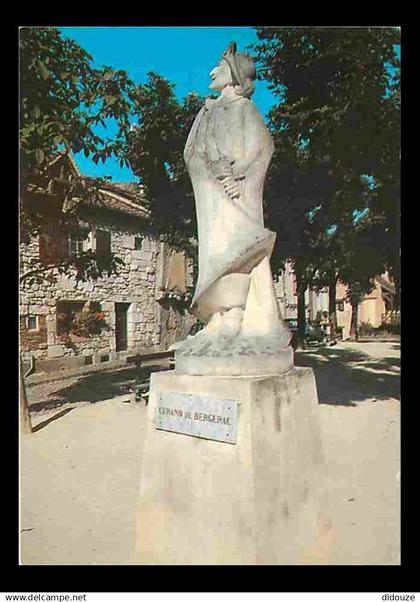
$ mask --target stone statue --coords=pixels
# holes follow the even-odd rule
[[[196,203],[199,249],[199,275],[191,310],[208,325],[196,335],[187,339],[178,349],[175,358],[177,371],[192,374],[238,375],[284,373],[293,367],[293,352],[289,345],[291,334],[281,320],[269,262],[276,235],[264,227],[262,205],[264,181],[274,148],[270,134],[256,106],[250,98],[253,92],[256,75],[255,61],[249,56],[236,51],[236,43],[231,43],[217,66],[210,73],[212,80],[210,88],[221,92],[217,98],[208,98],[194,121],[185,147],[184,156],[193,187]]]

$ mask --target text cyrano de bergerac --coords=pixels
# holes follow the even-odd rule
[[[159,414],[165,415],[169,415],[187,419],[206,422],[210,422],[214,423],[219,424],[231,425],[230,417],[225,417],[218,415],[214,414],[210,414],[199,412],[185,412],[181,409],[175,408],[170,408],[162,406],[159,406],[158,410]]]

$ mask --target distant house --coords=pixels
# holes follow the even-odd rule
[[[364,298],[358,309],[358,324],[365,322],[376,328],[382,324],[388,322],[395,313],[394,309],[395,287],[387,274],[382,274],[374,278],[375,286],[371,293]],[[275,282],[275,288],[283,319],[297,319],[297,294],[295,277],[291,263],[286,263],[285,268]],[[328,286],[318,291],[308,288],[305,293],[305,303],[306,317],[308,321],[314,320],[321,314],[329,311],[329,301]],[[352,307],[346,300],[347,287],[339,281],[336,288],[336,306],[337,326],[342,329],[343,339],[350,338],[350,327]]]
[[[393,311],[393,306],[395,295],[395,286],[386,273],[375,277],[374,282],[374,288],[370,294],[365,296],[362,302],[358,307],[358,326],[362,323],[369,323],[372,327],[376,328],[382,324],[388,322]],[[343,329],[343,339],[349,338],[350,334],[350,326],[352,309],[350,304],[346,301],[347,289],[342,283],[338,283],[336,294],[336,305],[337,325]]]
[[[118,273],[85,282],[76,282],[75,278],[60,274],[54,269],[55,281],[38,283],[22,282],[20,294],[20,339],[23,361],[35,357],[40,364],[54,360],[61,366],[99,363],[117,359],[130,353],[167,349],[170,344],[187,336],[195,320],[181,308],[183,299],[187,303],[193,287],[191,265],[183,253],[176,252],[166,244],[147,233],[148,213],[140,203],[133,184],[114,184],[100,189],[96,202],[79,204],[77,208],[78,219],[82,232],[47,232],[42,236],[33,237],[28,244],[20,243],[20,275],[31,270],[34,261],[39,260],[45,264],[57,254],[67,256],[91,249],[103,255],[111,253],[123,261]],[[52,167],[60,180],[69,180],[80,175],[78,168],[71,156],[65,156],[57,159]],[[33,187],[34,203],[45,202]],[[88,318],[90,331],[86,335],[86,322]]]
[[[297,320],[297,294],[296,279],[294,273],[292,263],[286,262],[284,270],[275,280],[274,284],[282,318],[286,320],[290,319]],[[308,288],[305,292],[305,311],[307,320],[312,322],[317,316],[318,312],[323,312],[328,311],[328,288],[326,287],[318,291]]]

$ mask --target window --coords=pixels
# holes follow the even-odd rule
[[[85,250],[85,245],[86,235],[82,234],[70,233],[68,237],[68,257],[72,257],[76,256],[81,253]]]
[[[28,330],[38,330],[38,316],[28,315],[26,321],[26,326]]]
[[[135,237],[134,242],[134,250],[141,250],[142,248],[143,238],[139,237]]]
[[[57,335],[69,334],[73,328],[73,322],[76,316],[83,308],[86,302],[84,301],[61,301],[57,303]]]
[[[337,301],[336,304],[336,310],[339,311],[344,311],[344,301]]]

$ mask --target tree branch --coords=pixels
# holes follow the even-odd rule
[[[19,283],[21,284],[28,278],[34,275],[43,274],[48,271],[61,266],[66,266],[68,262],[61,264],[52,264],[34,269],[30,270],[27,272],[21,275],[19,279]]]

